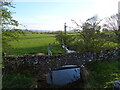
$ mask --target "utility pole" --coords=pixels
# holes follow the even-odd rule
[[[120,30],[120,0],[118,3],[118,30]]]
[[[66,23],[64,23],[64,34],[66,34],[67,30],[66,32],[67,25],[66,27]]]

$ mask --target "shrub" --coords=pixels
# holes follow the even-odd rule
[[[60,32],[55,36],[57,41],[62,45],[63,41],[65,45],[70,48],[71,46],[72,48],[75,38],[73,35],[64,34],[63,32]]]

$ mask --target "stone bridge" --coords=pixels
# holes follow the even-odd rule
[[[25,71],[29,71],[35,73],[40,71],[41,70],[47,72],[50,70],[48,69],[54,69],[52,68],[58,67],[62,65],[81,65],[79,66],[86,64],[84,63],[93,61],[102,60],[116,60],[120,59],[120,48],[116,48],[115,50],[109,51],[103,51],[100,53],[85,52],[83,53],[75,52],[77,53],[64,54],[53,56],[36,56],[38,55],[34,56],[30,55],[18,56],[13,56],[5,57],[4,68],[5,66],[5,72],[6,70],[11,72],[12,71],[20,72]]]

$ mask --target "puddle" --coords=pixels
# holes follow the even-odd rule
[[[74,83],[72,82],[76,81],[80,79],[80,67],[79,67],[76,65],[65,65],[58,68],[55,68],[53,71],[49,72],[46,78],[48,84],[57,85],[66,85],[70,83]]]

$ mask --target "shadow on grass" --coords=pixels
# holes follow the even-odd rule
[[[4,51],[8,54],[6,55],[17,55],[30,54],[43,53],[47,54],[47,46],[42,46],[44,47],[38,47],[24,48],[15,48]]]

